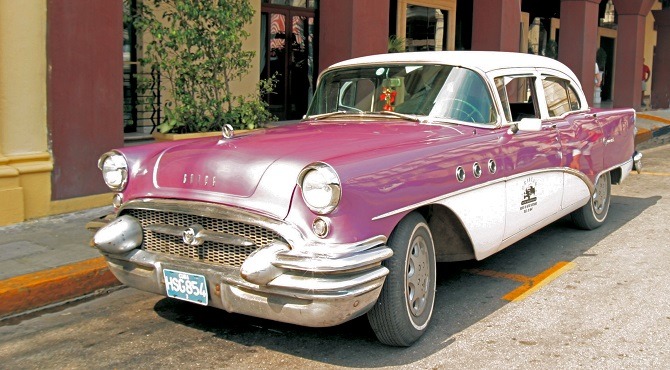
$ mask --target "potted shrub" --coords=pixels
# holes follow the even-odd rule
[[[194,133],[220,130],[226,123],[237,129],[252,129],[274,118],[269,112],[261,96],[272,91],[274,80],[261,81],[253,93],[246,95],[236,95],[231,89],[231,82],[247,75],[250,69],[254,52],[243,49],[243,43],[250,35],[243,27],[251,21],[254,11],[248,0],[222,0],[200,1],[178,0],[148,0],[137,3],[137,10],[130,18],[139,33],[147,36],[140,62],[146,68],[160,71],[162,81],[164,119],[157,128],[160,133]]]

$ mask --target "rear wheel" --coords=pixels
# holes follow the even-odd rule
[[[595,190],[589,202],[581,208],[575,211],[571,214],[573,222],[580,228],[586,230],[591,230],[599,227],[605,222],[609,209],[611,198],[611,180],[610,173],[608,172],[599,176],[595,184]]]
[[[411,213],[400,222],[390,237],[388,245],[393,249],[394,255],[382,263],[390,270],[383,286],[379,299],[373,308],[367,314],[370,324],[379,340],[385,344],[395,346],[409,346],[414,342],[425,332],[432,315],[435,298],[436,274],[435,254],[432,237],[430,230],[424,218],[419,213]]]

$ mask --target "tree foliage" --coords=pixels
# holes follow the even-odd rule
[[[162,80],[167,80],[168,99],[164,107],[165,119],[158,128],[162,132],[196,132],[218,130],[226,123],[238,128],[252,128],[261,123],[274,119],[267,109],[267,105],[260,96],[271,91],[275,81],[261,81],[254,93],[245,96],[235,95],[231,88],[231,82],[242,79],[250,70],[254,52],[243,49],[243,44],[250,34],[243,27],[252,21],[254,11],[248,0],[147,0],[138,3],[136,13],[130,17],[138,33],[148,35],[140,61],[143,65],[160,71]]]

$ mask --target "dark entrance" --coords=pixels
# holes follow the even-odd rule
[[[607,37],[600,37],[600,47],[604,49],[607,55],[604,73],[603,74],[601,98],[603,101],[612,100],[613,76],[614,53],[615,43],[615,39]]]
[[[265,79],[273,76],[278,80],[274,93],[266,97],[270,105],[271,112],[281,120],[300,119],[305,114],[314,90],[316,81],[315,55],[317,55],[314,41],[316,40],[316,1],[276,1],[264,0],[262,7],[261,21],[260,78]]]

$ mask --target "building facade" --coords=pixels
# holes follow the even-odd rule
[[[667,108],[670,104],[670,54],[670,9],[663,9],[660,0],[552,0],[548,1],[512,0],[250,0],[256,14],[247,28],[251,35],[246,41],[246,48],[255,51],[253,72],[243,81],[235,81],[236,90],[243,94],[249,93],[260,79],[276,74],[279,80],[275,93],[269,97],[270,109],[282,120],[299,119],[305,112],[320,70],[343,59],[389,51],[391,36],[397,37],[396,46],[404,50],[495,50],[538,53],[559,59],[570,67],[580,79],[588,96],[594,96],[594,65],[598,48],[605,50],[606,58],[602,97],[616,107],[640,107],[642,103],[641,71],[643,60],[653,71],[646,93],[654,108]],[[0,1],[0,226],[33,218],[109,204],[111,197],[102,181],[96,162],[100,154],[112,148],[129,145],[130,134],[149,134],[161,118],[160,104],[150,112],[137,112],[133,75],[146,72],[136,62],[143,39],[124,23],[124,15],[136,0],[99,1],[81,0]]]

